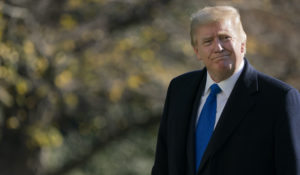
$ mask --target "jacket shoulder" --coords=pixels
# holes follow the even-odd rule
[[[171,80],[171,83],[175,83],[190,82],[190,81],[202,79],[206,72],[206,70],[204,69],[200,70],[199,70],[188,72],[187,72],[176,77]]]
[[[288,90],[295,89],[292,86],[278,79],[265,74],[260,72],[258,72],[258,80],[260,85],[262,85],[262,87],[268,88],[268,87],[273,89],[274,90],[285,92],[290,91]]]

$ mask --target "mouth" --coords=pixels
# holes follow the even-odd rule
[[[227,59],[231,56],[229,54],[227,55],[222,55],[212,58],[214,60]]]

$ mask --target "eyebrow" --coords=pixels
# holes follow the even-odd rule
[[[222,32],[217,35],[219,36],[231,36],[231,37],[233,36],[229,33],[227,32]],[[203,41],[208,40],[215,38],[214,37],[214,36],[206,36],[200,39]]]
[[[209,37],[205,37],[200,40],[204,41],[213,39],[213,37],[211,36]]]

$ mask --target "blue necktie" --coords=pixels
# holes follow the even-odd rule
[[[210,88],[211,92],[207,98],[205,103],[200,114],[197,125],[195,137],[195,150],[196,154],[195,158],[196,162],[196,172],[198,171],[201,160],[205,150],[209,142],[211,136],[214,130],[215,121],[216,115],[217,100],[216,98],[217,94],[221,91],[220,87],[216,84],[212,84]]]

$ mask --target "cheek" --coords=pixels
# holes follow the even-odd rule
[[[226,49],[229,50],[234,50],[235,47],[236,49],[237,44],[236,46],[236,42],[226,42],[228,43],[224,44],[224,47],[228,48]]]
[[[241,49],[242,49],[241,43],[237,42],[232,42],[227,46],[231,48],[230,49],[234,52],[236,53],[234,54],[240,54],[241,53]]]
[[[209,57],[212,53],[212,49],[210,47],[206,47],[200,50],[199,49],[200,56],[201,54],[202,59],[208,59]]]

